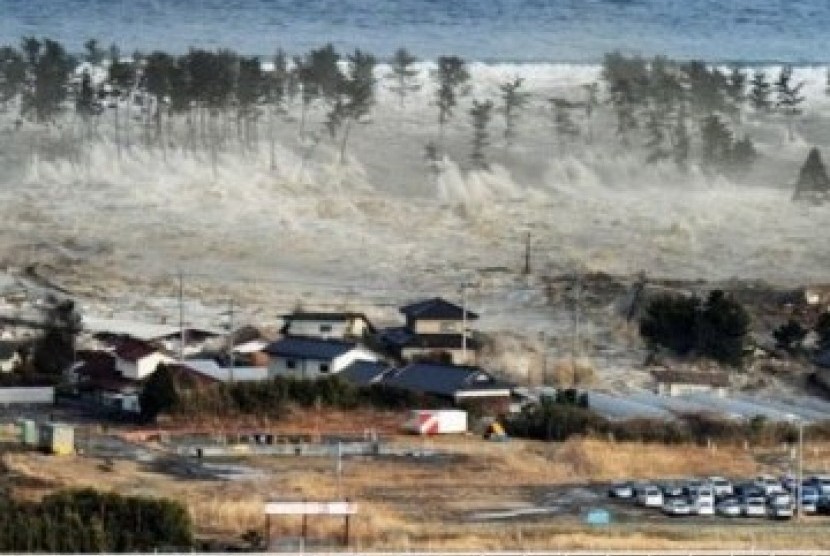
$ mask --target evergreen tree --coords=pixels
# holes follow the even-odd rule
[[[139,401],[142,417],[152,423],[162,413],[175,409],[180,404],[180,395],[172,371],[165,365],[159,365],[155,372],[146,380],[139,397]]]
[[[374,74],[376,63],[375,56],[358,50],[348,57],[348,73],[341,81],[341,93],[329,113],[327,124],[333,136],[339,126],[344,125],[340,149],[340,161],[344,162],[346,147],[352,125],[360,121],[369,114],[375,102],[375,87],[376,81]]]
[[[473,99],[472,106],[469,112],[472,122],[474,132],[472,143],[472,149],[470,158],[474,167],[481,169],[485,169],[489,167],[484,149],[489,145],[489,136],[488,127],[491,120],[493,107],[493,102],[489,100],[482,102]]]
[[[748,172],[758,155],[753,143],[749,137],[746,136],[741,139],[736,141],[732,147],[731,162],[731,168],[734,174],[741,175]]]
[[[734,366],[739,366],[742,361],[746,339],[749,329],[750,320],[748,314],[742,305],[718,289],[710,293],[701,311],[699,321],[699,347],[701,354]]]
[[[769,83],[765,72],[759,69],[754,72],[750,83],[750,92],[749,96],[750,102],[756,112],[761,113],[768,112],[772,105],[770,98],[772,93],[771,84]]]
[[[664,114],[661,110],[654,108],[650,108],[647,113],[645,127],[647,138],[645,145],[644,145],[647,150],[647,162],[652,163],[660,161],[669,157],[670,153],[665,145],[666,137]]]
[[[727,93],[732,104],[731,110],[735,115],[738,122],[740,123],[742,107],[747,98],[746,88],[747,86],[747,75],[739,67],[734,66],[730,74],[727,86]]]
[[[400,108],[403,109],[406,96],[410,93],[418,91],[420,87],[416,80],[419,71],[412,66],[418,61],[418,58],[411,54],[404,48],[400,48],[394,53],[391,64],[392,71],[389,76],[395,82],[389,89],[399,97]]]
[[[105,55],[104,51],[100,47],[97,40],[93,38],[88,40],[84,43],[85,53],[85,58],[88,63],[94,66],[100,66],[104,59]]]
[[[553,111],[553,121],[556,134],[565,141],[571,141],[578,137],[580,132],[579,128],[574,122],[571,116],[570,110],[574,107],[573,103],[561,98],[549,98]]]
[[[241,125],[242,135],[246,146],[251,144],[254,140],[255,122],[259,115],[258,107],[266,92],[266,84],[262,73],[260,60],[256,57],[243,57],[238,60],[238,72],[235,85],[235,96],[237,112],[237,120]]]
[[[820,153],[817,148],[812,148],[807,158],[800,171],[793,198],[796,200],[804,199],[816,201],[826,200],[830,194],[830,179]]]
[[[685,110],[681,104],[681,108],[676,117],[676,121],[672,133],[672,157],[677,166],[683,170],[687,169],[688,162],[690,154],[690,150],[691,140],[689,136],[686,120],[687,118]]]
[[[0,104],[4,105],[22,93],[26,80],[26,61],[23,55],[15,49],[9,46],[0,47]]]
[[[791,66],[783,66],[780,72],[776,84],[777,101],[776,105],[780,112],[787,118],[788,126],[788,135],[791,142],[794,138],[793,133],[793,118],[801,113],[800,106],[806,98],[801,95],[801,90],[804,85],[804,81],[793,85],[793,70]]]
[[[499,84],[502,103],[501,112],[504,117],[505,123],[504,137],[509,145],[515,137],[516,122],[520,112],[528,102],[530,94],[520,90],[524,80],[516,76],[513,80]]]
[[[176,60],[167,53],[157,51],[150,54],[147,58],[143,73],[143,85],[145,89],[155,100],[154,118],[156,126],[156,137],[161,143],[163,107],[167,98],[174,95],[173,75],[176,69]]]
[[[30,37],[23,40],[23,49],[26,53],[28,66],[29,86],[24,91],[22,109],[24,114],[41,123],[52,121],[63,108],[67,90],[66,85],[72,66],[70,57],[59,43],[48,39],[41,41]]]
[[[722,171],[728,168],[731,161],[733,142],[733,137],[731,132],[728,128],[722,121],[719,116],[713,114],[704,119],[701,128],[701,160],[705,168],[712,170]]]
[[[95,92],[92,86],[91,79],[89,72],[84,71],[81,78],[81,83],[76,100],[76,111],[84,117],[87,117],[93,115],[95,110]]]
[[[439,111],[439,127],[441,148],[443,148],[444,125],[449,121],[458,102],[458,96],[466,94],[466,86],[470,77],[465,60],[456,56],[442,56],[438,58],[438,68],[431,74],[436,83],[436,101]]]

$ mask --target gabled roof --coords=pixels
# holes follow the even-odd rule
[[[464,320],[464,310],[462,307],[447,301],[441,298],[434,298],[414,303],[400,308],[400,312],[404,314],[408,319],[445,320]],[[480,317],[467,309],[465,317],[469,320],[474,320]]]
[[[704,385],[714,387],[730,387],[730,382],[729,377],[726,373],[705,372],[669,370],[663,371],[653,371],[652,374],[659,383],[670,384]]]
[[[329,361],[352,350],[357,347],[355,343],[329,339],[325,339],[297,336],[290,336],[274,342],[268,345],[264,352],[274,356]]]
[[[147,343],[135,340],[124,340],[117,345],[115,351],[116,355],[122,360],[134,362],[159,351],[157,348]]]
[[[453,398],[463,397],[467,395],[502,397],[509,396],[513,386],[500,381],[478,367],[430,363],[413,363],[391,371],[384,376],[382,384],[418,392]]]
[[[383,362],[355,361],[340,371],[337,376],[358,386],[366,386],[381,382],[384,375],[392,369]]]

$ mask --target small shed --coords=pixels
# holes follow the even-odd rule
[[[59,423],[45,423],[40,425],[39,432],[39,445],[40,449],[55,455],[70,455],[74,453],[74,428],[68,425]]]

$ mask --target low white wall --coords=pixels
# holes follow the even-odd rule
[[[55,398],[55,391],[54,387],[11,387],[7,388],[0,388],[0,405],[27,404],[54,404]]]

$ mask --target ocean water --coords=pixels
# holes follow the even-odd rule
[[[494,62],[597,62],[605,52],[616,50],[645,55],[663,54],[680,58],[702,58],[710,61],[783,62],[801,65],[825,63],[830,55],[830,0],[813,0],[0,0],[0,43],[17,43],[22,36],[33,35],[54,37],[78,52],[87,38],[94,37],[104,44],[118,43],[124,51],[160,49],[182,53],[190,47],[231,48],[247,54],[271,55],[278,47],[295,54],[329,41],[342,49],[363,48],[384,58],[403,45],[423,58],[452,53],[474,60]]]

